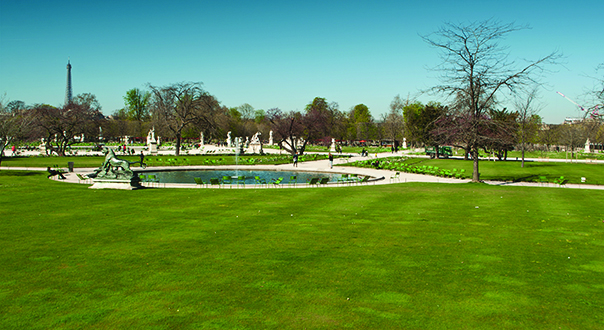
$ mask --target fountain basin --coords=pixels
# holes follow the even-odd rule
[[[216,178],[221,180],[225,176],[233,178],[233,184],[237,184],[237,176],[245,176],[245,184],[256,184],[255,176],[270,183],[279,178],[283,178],[282,183],[290,183],[291,176],[297,176],[291,183],[305,183],[309,181],[313,178],[329,178],[329,182],[337,182],[343,175],[339,173],[286,170],[248,169],[235,169],[231,168],[217,169],[207,169],[174,168],[170,169],[165,169],[157,170],[149,169],[145,171],[137,171],[139,175],[155,175],[161,183],[184,183],[195,184],[195,178],[200,178],[204,182],[209,182],[211,178]]]

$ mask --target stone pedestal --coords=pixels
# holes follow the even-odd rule
[[[93,179],[93,185],[88,188],[93,189],[110,189],[131,190],[140,189],[144,187],[140,183],[140,179],[136,177],[130,180],[106,179]]]
[[[149,143],[149,153],[153,156],[157,156],[158,152],[157,146],[157,142],[153,142]]]

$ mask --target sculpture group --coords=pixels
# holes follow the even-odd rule
[[[129,189],[133,189],[140,188],[140,178],[130,169],[130,165],[135,164],[140,164],[142,168],[146,168],[146,164],[142,161],[131,162],[117,157],[112,149],[108,148],[104,148],[103,153],[106,155],[103,163],[99,168],[94,170],[94,172],[87,175],[90,179],[91,177],[95,183],[90,187],[95,189],[100,188]]]

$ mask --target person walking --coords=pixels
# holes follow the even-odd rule
[[[329,156],[329,160],[331,170],[333,167],[333,156],[330,151]]]
[[[296,167],[297,167],[298,161],[298,153],[296,152],[293,156],[293,166]]]

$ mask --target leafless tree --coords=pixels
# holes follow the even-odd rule
[[[390,110],[388,114],[383,116],[383,125],[386,136],[392,139],[394,144],[399,138],[399,140],[403,138],[404,134],[404,126],[403,109],[407,104],[403,101],[401,99],[399,95],[396,95],[390,105]]]
[[[35,117],[35,124],[41,132],[45,139],[47,151],[50,153],[55,152],[60,156],[65,156],[67,148],[75,142],[74,137],[83,134],[91,137],[100,125],[99,123],[103,117],[100,113],[91,109],[88,105],[71,102],[63,107],[59,108],[44,104],[35,106],[32,110]]]
[[[559,127],[559,134],[560,143],[566,145],[568,151],[570,147],[571,155],[571,161],[573,157],[574,159],[575,148],[580,147],[585,141],[586,137],[585,127],[580,123],[567,123],[569,124],[564,124]]]
[[[154,119],[158,124],[167,128],[176,140],[176,156],[180,154],[182,135],[185,128],[190,125],[196,125],[202,127],[202,129],[214,127],[214,114],[221,109],[218,101],[201,87],[201,83],[188,83],[178,83],[163,87],[159,87],[150,85],[149,87],[153,96],[150,103]]]
[[[267,118],[271,124],[271,129],[275,132],[275,136],[278,140],[278,144],[292,155],[296,153],[304,153],[307,143],[314,140],[323,138],[328,122],[327,117],[329,113],[312,108],[306,110],[304,114],[299,112],[291,112],[285,113],[277,108],[267,110]]]
[[[536,135],[536,129],[539,123],[536,122],[536,116],[541,109],[541,105],[536,104],[538,95],[538,89],[534,88],[527,93],[524,98],[518,97],[515,101],[515,108],[518,115],[517,119],[519,140],[521,148],[521,167],[524,167],[525,157],[526,142],[531,139]]]
[[[473,161],[473,182],[480,182],[478,153],[481,146],[480,139],[480,123],[489,108],[496,100],[496,96],[500,94],[505,90],[514,93],[528,86],[534,86],[537,82],[535,77],[537,73],[543,72],[545,64],[552,63],[558,59],[558,55],[555,51],[548,55],[526,64],[520,65],[509,59],[507,48],[502,46],[498,42],[510,33],[527,28],[513,23],[505,24],[491,20],[462,24],[446,24],[431,35],[422,36],[423,40],[432,46],[441,50],[442,64],[434,69],[441,73],[442,85],[433,87],[432,91],[455,97],[461,93],[468,102],[467,112],[470,116],[469,134],[471,138],[468,142]]]

